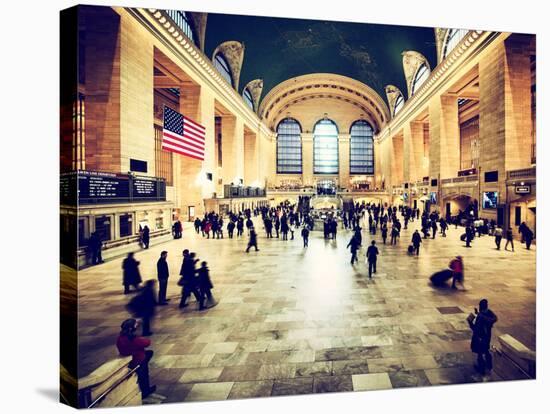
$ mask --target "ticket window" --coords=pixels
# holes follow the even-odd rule
[[[119,218],[119,223],[120,237],[127,237],[132,235],[133,233],[133,218],[131,214],[122,214]]]
[[[162,216],[155,218],[155,225],[157,230],[165,228],[164,227],[164,221]]]
[[[104,241],[111,240],[112,236],[111,231],[111,218],[108,216],[97,216],[95,219],[95,230],[99,236],[100,240]]]

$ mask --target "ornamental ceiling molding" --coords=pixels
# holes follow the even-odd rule
[[[384,100],[369,86],[359,81],[345,76],[327,73],[318,73],[299,76],[286,80],[272,89],[263,99],[258,112],[261,118],[267,122],[270,127],[281,108],[289,102],[306,96],[319,95],[329,95],[359,103],[366,113],[370,114],[372,119],[376,120],[377,129],[381,130],[390,119],[389,110]]]
[[[256,112],[259,107],[259,104],[261,96],[263,89],[263,79],[256,79],[247,83],[247,85],[243,88],[243,92],[244,94],[244,90],[248,89],[252,97],[255,110]]]
[[[239,80],[243,62],[244,58],[244,52],[245,48],[243,43],[238,41],[227,41],[220,44],[214,51],[212,55],[212,61],[215,62],[215,56],[220,52],[226,60],[230,68],[233,81],[233,86],[238,92],[239,88]]]
[[[139,20],[150,32],[154,36],[184,62],[193,62],[188,66],[200,78],[209,84],[224,97],[251,126],[257,126],[264,135],[271,139],[274,134],[248,106],[244,102],[242,96],[238,94],[218,72],[211,61],[178,27],[173,25],[173,23],[164,10],[154,9],[130,8],[123,8],[135,18]]]
[[[195,12],[188,12],[187,14],[189,15],[193,24],[195,34],[198,38],[200,50],[204,53],[205,37],[207,21],[207,13]]]
[[[423,55],[418,52],[414,51],[405,51],[402,53],[403,59],[403,65],[404,73],[408,90],[408,97],[410,98],[412,94],[412,84],[415,76],[419,68],[424,64],[425,64],[430,72],[431,70],[429,63]]]
[[[360,102],[359,100],[343,96],[327,93],[314,93],[309,95],[305,95],[289,101],[285,101],[285,105],[278,107],[277,113],[273,113],[270,123],[267,125],[274,131],[281,120],[287,117],[288,109],[292,106],[308,100],[317,99],[331,99],[346,103],[357,107],[364,113],[361,119],[367,120],[374,128],[375,132],[380,131],[381,128],[379,122],[372,114],[371,110]],[[304,131],[313,131],[313,126],[307,128],[302,125]],[[349,130],[351,125],[347,128],[341,128],[341,130]],[[290,117],[297,119],[300,117],[291,115]],[[314,124],[319,120],[324,119],[322,116]],[[338,135],[345,135],[343,132]]]
[[[437,65],[426,80],[411,98],[406,101],[404,107],[399,112],[384,128],[380,133],[375,136],[375,142],[381,141],[390,136],[391,132],[400,128],[409,115],[416,109],[415,105],[437,92],[442,85],[441,77],[445,81],[464,63],[465,55],[468,58],[476,56],[492,42],[501,36],[506,36],[506,33],[477,30],[472,30],[459,42],[440,64]]]
[[[404,101],[404,97],[401,91],[394,85],[387,85],[385,88],[386,95],[392,117],[395,111],[394,109],[397,98],[401,95]]]
[[[434,28],[436,45],[437,59],[438,64],[441,62],[442,58],[443,48],[447,34],[450,29],[442,28]]]

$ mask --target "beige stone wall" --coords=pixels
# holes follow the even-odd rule
[[[154,103],[153,80],[153,43],[143,27],[136,24],[132,17],[122,14],[120,29],[121,46],[120,65],[120,83],[121,93],[120,116],[121,171],[130,171],[130,158],[147,162],[148,168],[147,175],[155,176],[154,151],[154,116],[153,107]]]

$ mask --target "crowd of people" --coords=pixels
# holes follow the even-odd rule
[[[391,246],[397,246],[403,228],[407,229],[411,222],[420,221],[420,229],[414,229],[407,251],[409,255],[420,255],[420,245],[427,239],[435,239],[438,233],[445,238],[449,222],[454,223],[453,219],[448,220],[441,217],[437,211],[429,212],[405,206],[399,207],[367,203],[350,204],[340,215],[334,210],[322,218],[324,239],[335,240],[340,222],[345,231],[351,231],[351,237],[347,246],[351,252],[351,265],[359,262],[358,254],[363,244],[363,225],[368,226],[368,232],[372,236],[379,234],[384,245],[388,244],[387,237]],[[167,306],[171,300],[167,296],[169,276],[168,251],[162,251],[156,263],[157,279],[143,282],[139,268],[140,262],[135,259],[133,251],[122,262],[124,294],[137,293],[127,304],[127,310],[134,317],[123,322],[117,344],[120,355],[133,355],[132,364],[138,367],[139,384],[144,397],[155,391],[149,383],[147,366],[153,352],[146,349],[151,343],[146,337],[153,335],[151,324],[157,306]],[[263,225],[266,239],[294,240],[294,231],[300,231],[304,249],[309,246],[309,236],[315,225],[315,217],[311,210],[300,203],[296,206],[287,202],[274,207],[260,207],[235,213],[229,212],[224,216],[211,212],[193,222],[196,234],[208,239],[224,239],[224,229],[229,239],[245,237],[245,227],[248,238],[246,253],[252,248],[259,252],[258,237],[252,217],[257,217]],[[177,284],[182,290],[178,308],[187,308],[191,295],[195,298],[199,312],[216,305],[212,292],[213,287],[207,262],[198,260],[196,253],[185,248]],[[482,375],[491,371],[492,363],[489,348],[491,327],[497,321],[484,298],[468,322],[473,332],[471,350],[478,354],[477,369]],[[510,229],[505,236],[501,227],[492,222],[472,220],[466,222],[463,239],[469,247],[474,238],[487,234],[494,236],[498,250],[503,236],[507,239],[505,250],[511,242],[514,249]],[[445,279],[452,279],[451,288],[456,289],[458,284],[464,285],[464,264],[461,256],[457,256],[450,261]],[[375,274],[380,253],[376,240],[372,237],[364,255],[369,279]],[[527,248],[531,246],[533,232],[523,222],[519,229]],[[172,230],[176,239],[181,238],[182,225],[176,221]],[[142,336],[137,336],[136,331],[141,324]],[[158,293],[154,292],[158,281]]]

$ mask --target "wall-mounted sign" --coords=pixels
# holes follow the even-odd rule
[[[520,186],[515,186],[515,193],[518,194],[530,194],[531,192],[531,186],[529,185],[518,185]]]

